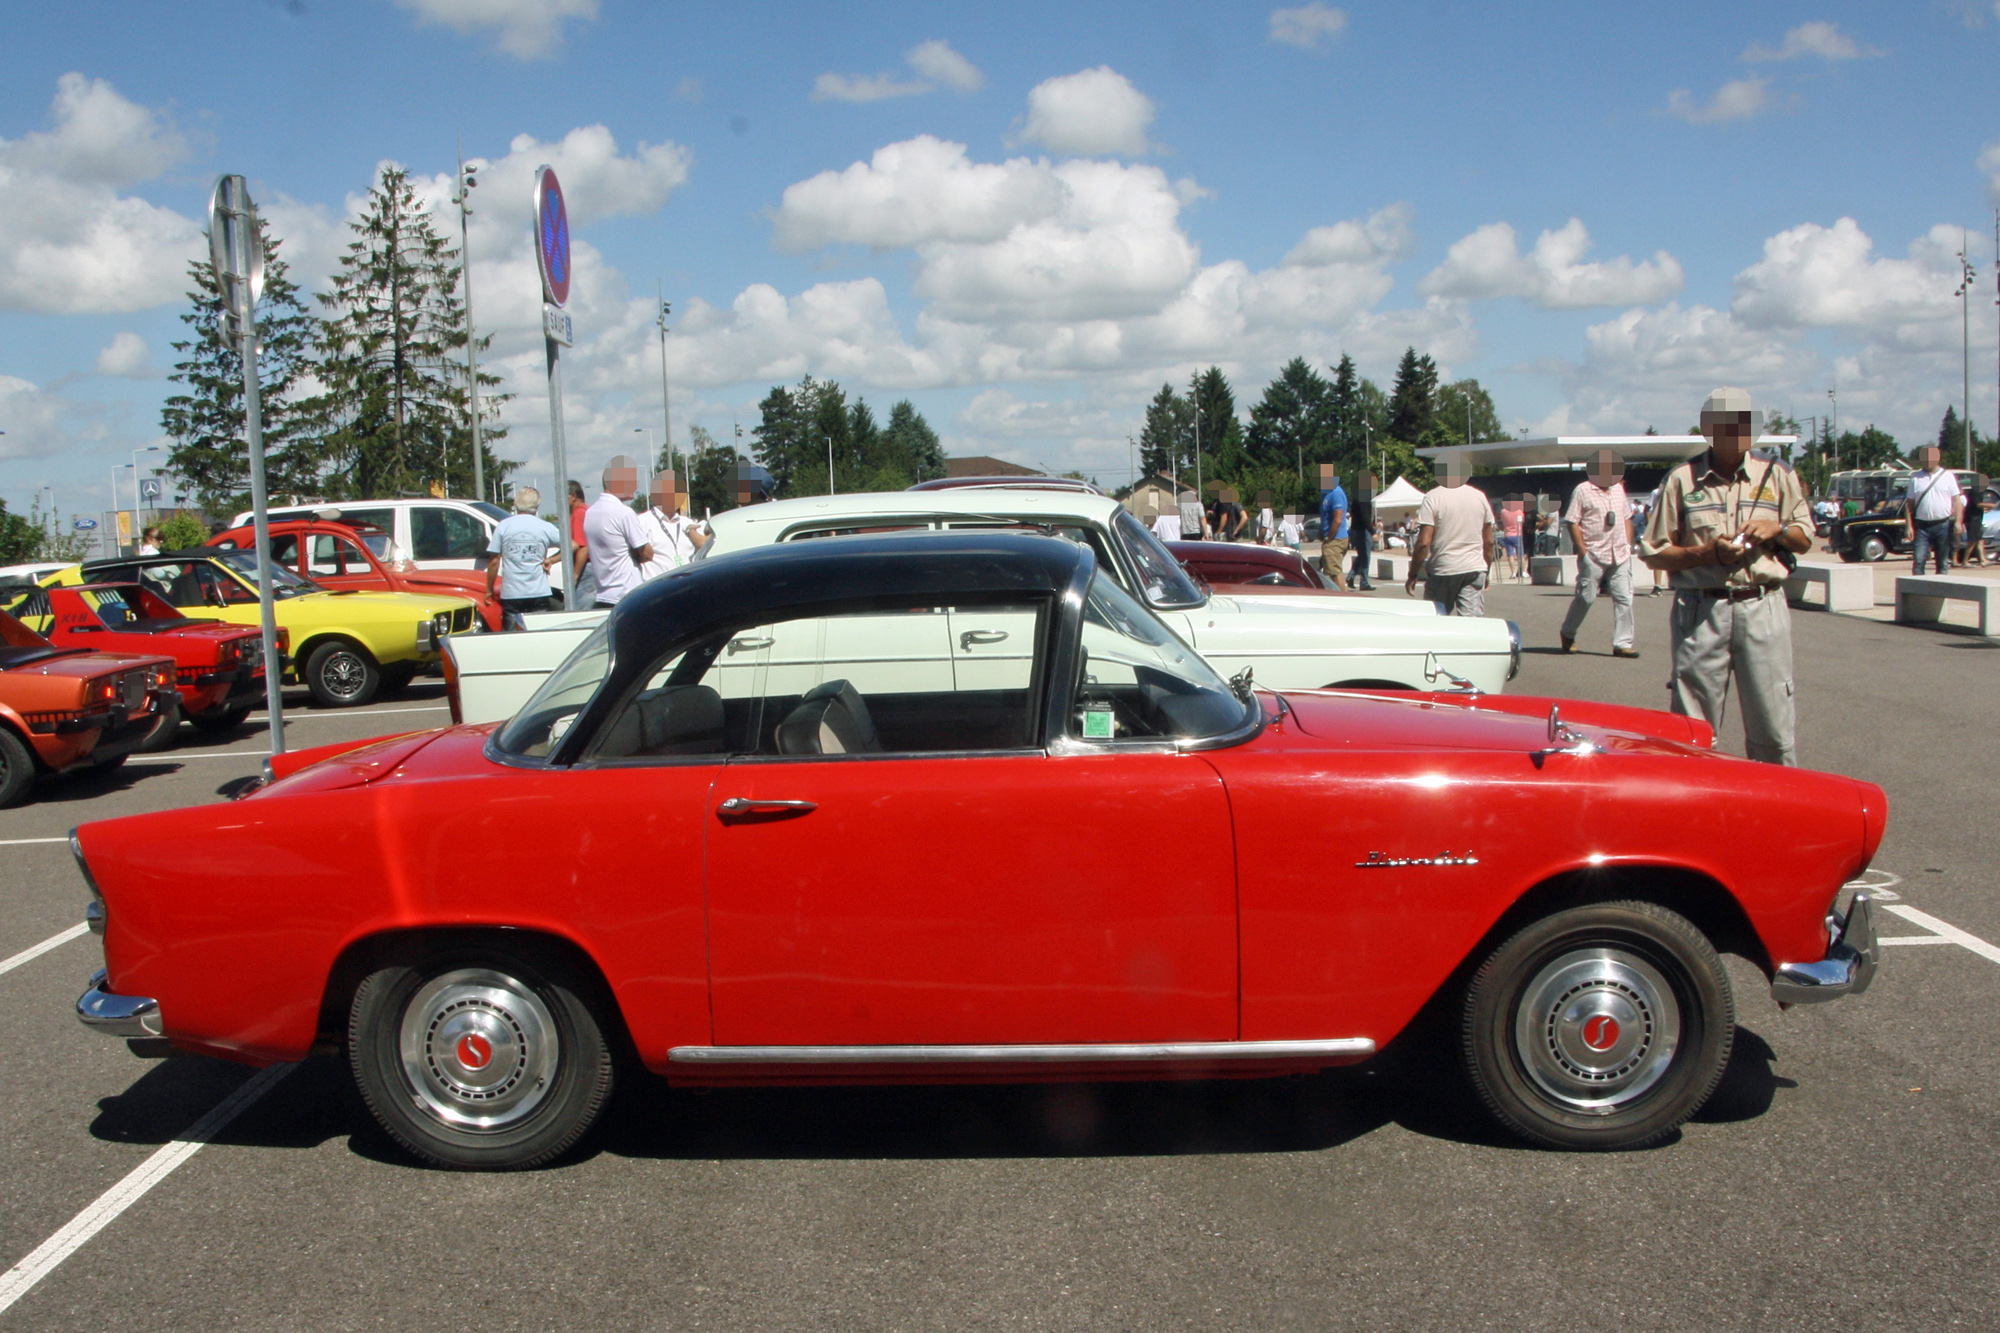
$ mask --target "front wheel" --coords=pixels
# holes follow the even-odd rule
[[[1861,560],[1869,562],[1878,562],[1886,558],[1889,548],[1881,537],[1872,535],[1864,538],[1859,545],[1859,555]]]
[[[364,705],[376,695],[381,683],[381,671],[370,656],[356,645],[343,641],[330,641],[319,645],[309,654],[303,672],[306,683],[315,702],[324,707],[346,707]]]
[[[1521,930],[1487,956],[1468,989],[1463,1015],[1463,1054],[1472,1082],[1488,1109],[1504,1126],[1533,1143],[1561,1149],[1612,1150],[1644,1147],[1668,1136],[1700,1108],[1723,1074],[1734,1036],[1733,1000],[1728,978],[1712,945],[1689,920],[1655,904],[1634,901],[1592,905],[1555,913]]]
[[[349,1022],[349,1058],[360,1092],[378,1122],[400,1145],[433,1164],[454,1169],[526,1169],[547,1162],[574,1145],[593,1124],[613,1089],[613,1058],[597,1017],[574,984],[523,959],[498,954],[468,955],[420,966],[390,966],[370,974],[356,991]]]

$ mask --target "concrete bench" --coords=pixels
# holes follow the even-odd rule
[[[1807,606],[1806,596],[1811,587],[1817,585],[1825,590],[1823,609],[1831,612],[1869,610],[1874,604],[1874,571],[1871,565],[1812,561],[1801,561],[1786,581],[1785,591],[1788,602],[1794,606]]]
[[[1376,580],[1401,584],[1407,579],[1411,557],[1406,552],[1396,551],[1394,552],[1379,552],[1374,555],[1375,572],[1373,576]]]
[[[1976,604],[1978,615],[1978,633],[1988,636],[2000,615],[2000,581],[1948,576],[1898,576],[1895,585],[1895,618],[1898,623],[1919,624],[1941,622],[1945,602],[1949,600],[1967,600]]]
[[[1530,580],[1533,585],[1556,586],[1573,586],[1577,576],[1576,555],[1537,555],[1529,559]]]

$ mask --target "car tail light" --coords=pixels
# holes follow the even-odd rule
[[[231,640],[222,644],[218,651],[218,666],[225,669],[234,667],[240,664],[243,655],[239,640]]]

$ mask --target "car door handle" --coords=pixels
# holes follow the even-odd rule
[[[987,630],[967,630],[960,635],[961,649],[969,652],[974,645],[995,644],[1008,639],[1007,631]]]
[[[731,655],[746,651],[757,651],[769,648],[774,644],[774,638],[770,636],[746,636],[733,639],[728,643],[727,652]]]
[[[816,809],[816,803],[803,800],[769,799],[756,799],[733,797],[721,801],[717,811],[725,817],[739,817],[755,815],[802,814]]]

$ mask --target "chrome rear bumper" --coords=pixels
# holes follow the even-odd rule
[[[107,973],[100,969],[91,976],[89,989],[76,1002],[77,1017],[86,1027],[109,1036],[124,1038],[148,1038],[162,1036],[163,1030],[158,1000],[148,997],[117,995],[106,989]]]
[[[1866,892],[1856,892],[1845,918],[1830,914],[1829,924],[1840,923],[1824,960],[1818,962],[1782,964],[1771,984],[1772,997],[1782,1004],[1817,1003],[1866,992],[1879,963],[1879,948],[1874,924],[1872,899]]]

